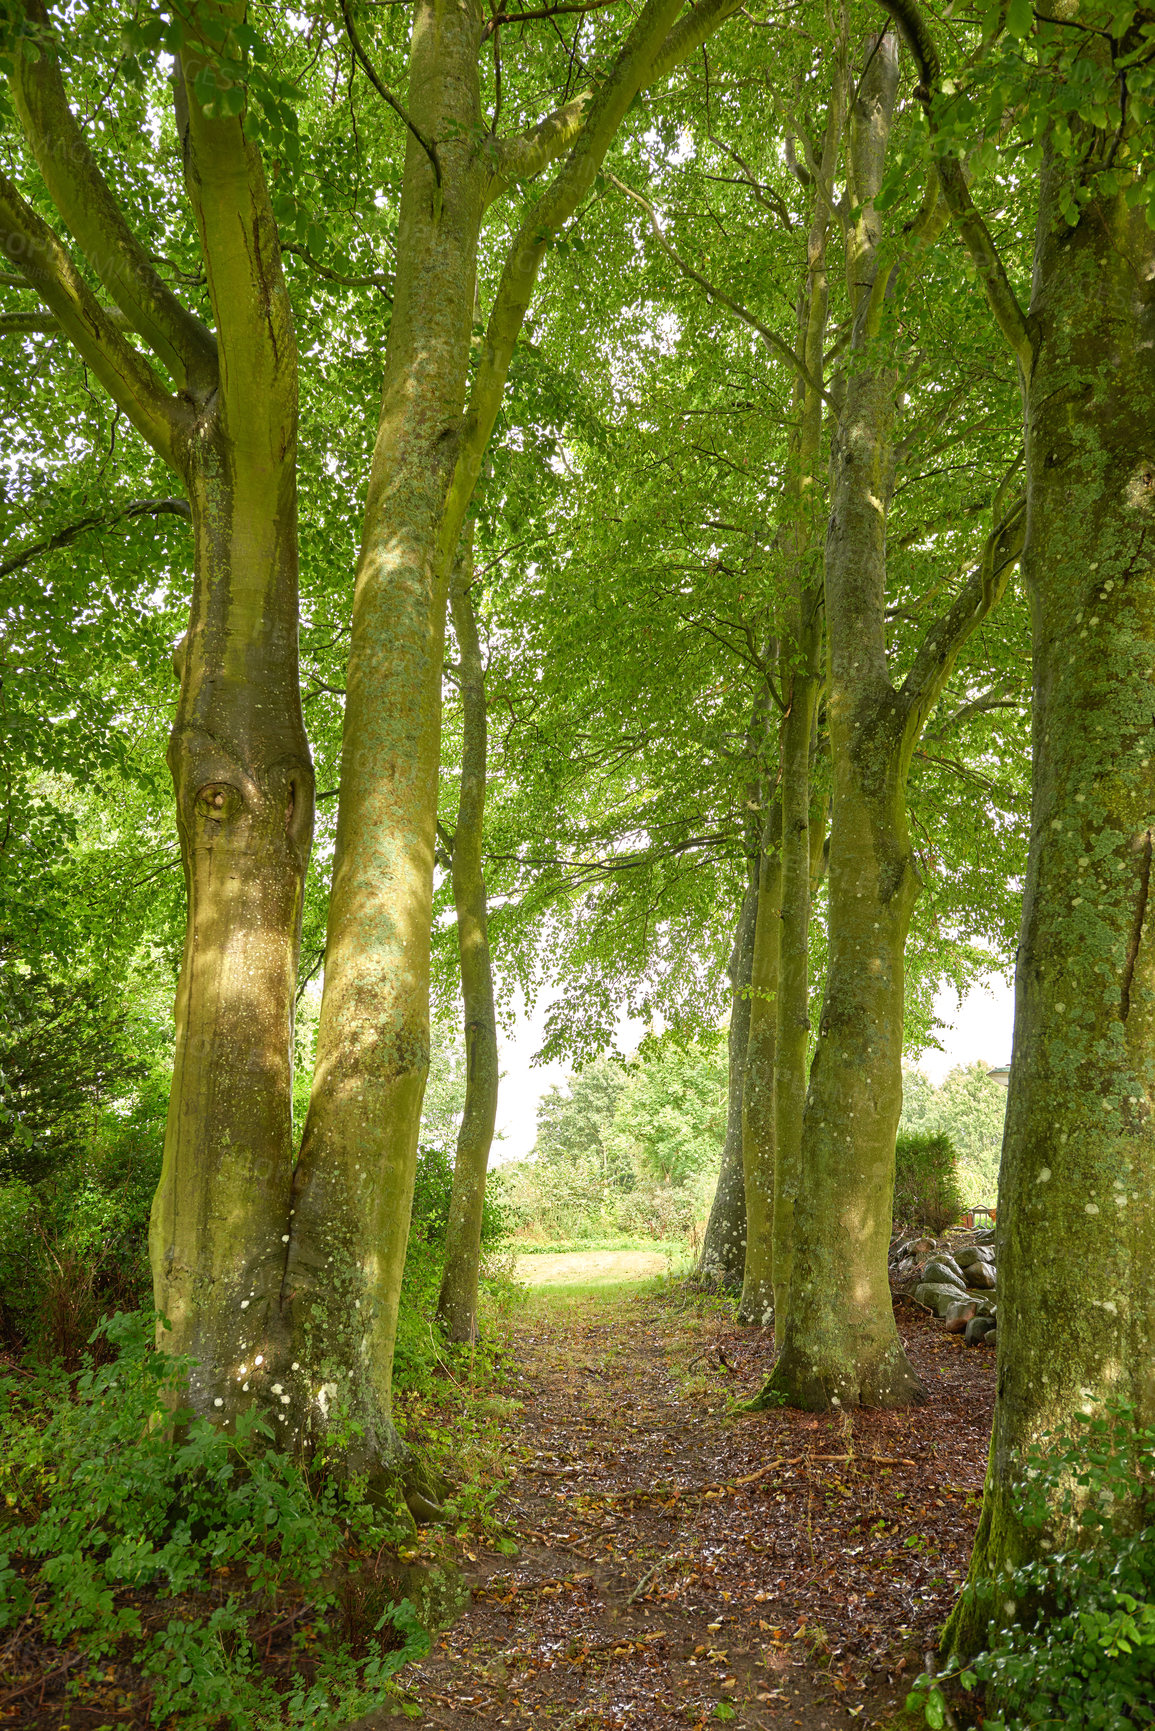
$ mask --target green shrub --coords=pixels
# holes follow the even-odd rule
[[[964,1205],[959,1186],[956,1151],[950,1138],[941,1134],[901,1135],[896,1140],[895,1164],[894,1219],[911,1227],[924,1227],[937,1235],[956,1222],[962,1213]]]
[[[5,1508],[0,1536],[0,1630],[12,1627],[34,1606],[45,1639],[81,1652],[94,1676],[110,1656],[134,1664],[150,1683],[152,1721],[159,1726],[176,1714],[182,1727],[256,1728],[341,1722],[388,1699],[394,1672],[428,1645],[408,1603],[372,1603],[366,1628],[350,1628],[340,1584],[404,1529],[364,1504],[362,1487],[325,1484],[318,1490],[287,1458],[266,1446],[272,1435],[256,1413],[239,1420],[236,1436],[188,1414],[177,1414],[176,1438],[168,1421],[188,1365],[151,1349],[152,1319],[140,1314],[119,1315],[102,1326],[116,1357],[71,1375],[45,1371],[37,1380],[0,1378],[0,1408],[4,1437],[0,1483]],[[256,1626],[288,1601],[297,1626],[292,1689],[282,1696],[263,1671]],[[142,1618],[142,1599],[172,1602],[172,1613],[158,1628],[155,1614]]]
[[[1133,1410],[1121,1403],[1096,1416],[1080,1416],[1072,1434],[1047,1439],[1048,1449],[1030,1456],[1019,1488],[1021,1517],[1027,1527],[1055,1536],[1052,1554],[988,1585],[967,1588],[964,1598],[997,1633],[971,1666],[938,1679],[957,1676],[964,1688],[987,1687],[986,1731],[1056,1731],[1069,1726],[1084,1731],[1126,1731],[1136,1725],[1155,1725],[1155,1524],[1155,1428],[1138,1428]],[[941,1690],[926,1682],[907,1704],[922,1704],[929,1724],[940,1728],[945,1720]]]

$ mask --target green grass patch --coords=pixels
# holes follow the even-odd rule
[[[661,1253],[671,1256],[690,1256],[689,1246],[684,1239],[656,1239],[649,1237],[619,1235],[611,1237],[573,1238],[547,1242],[510,1240],[507,1245],[516,1255],[557,1254],[588,1252],[636,1251]]]

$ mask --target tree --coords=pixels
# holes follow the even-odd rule
[[[1153,1420],[1152,1320],[1144,1299],[1153,1196],[1155,1063],[1151,1035],[1155,956],[1147,932],[1151,839],[1152,612],[1155,580],[1147,548],[1153,484],[1146,453],[1155,382],[1145,299],[1135,288],[1155,271],[1155,235],[1146,220],[1147,192],[1139,164],[1149,138],[1149,79],[1142,13],[1117,21],[1108,7],[1080,9],[1079,28],[1028,12],[1010,14],[980,60],[982,78],[995,76],[1027,148],[1025,172],[1040,175],[1030,306],[1024,311],[1003,258],[971,196],[957,150],[960,133],[994,159],[996,139],[983,137],[965,85],[959,105],[948,101],[937,47],[920,9],[909,0],[885,0],[915,57],[939,183],[1022,379],[1028,533],[1022,563],[1034,621],[1032,829],[1016,980],[1016,1027],[999,1193],[1000,1383],[983,1515],[971,1564],[972,1583],[992,1583],[1055,1537],[1021,1524],[1017,1492],[1026,1453],[1091,1403],[1123,1400],[1141,1425]],[[947,1633],[948,1644],[964,1654],[982,1642],[988,1620],[1003,1616],[997,1591],[960,1608]],[[1074,1295],[1059,1270],[1086,1271],[1086,1301]],[[1121,61],[1136,54],[1135,92]]]
[[[355,1361],[366,1369],[351,1397],[363,1430],[363,1460],[392,1466],[400,1455],[390,1416],[390,1372],[428,1047],[429,954],[444,627],[449,569],[502,398],[512,356],[547,247],[591,189],[608,148],[635,97],[692,53],[733,10],[733,0],[705,0],[679,22],[680,0],[648,0],[593,91],[577,96],[518,138],[501,139],[482,125],[479,50],[492,30],[476,2],[447,12],[434,0],[421,0],[413,15],[405,114],[409,135],[400,206],[397,266],[382,399],[356,579],[341,766],[341,786],[315,1082],[296,1170],[285,1280],[291,1335],[311,1333],[303,1384],[315,1384],[326,1360]],[[477,287],[477,250],[483,216],[509,189],[560,159],[561,168],[523,217],[506,255],[472,384],[469,380],[470,340]],[[347,9],[344,15],[358,61],[381,86]]]
[[[894,1139],[900,1114],[905,950],[919,879],[909,835],[905,785],[913,749],[949,677],[962,645],[1001,598],[1021,545],[1021,505],[1005,514],[996,495],[995,523],[978,562],[949,609],[926,628],[901,685],[890,678],[886,626],[887,518],[899,455],[893,433],[900,393],[897,357],[882,335],[886,300],[895,300],[945,220],[928,197],[897,256],[887,256],[881,215],[874,203],[882,187],[898,85],[899,43],[885,32],[868,43],[852,111],[847,159],[847,294],[853,313],[848,366],[838,384],[825,581],[833,803],[829,869],[829,956],[821,1017],[806,1101],[789,1304],[780,1355],[765,1394],[807,1407],[906,1404],[924,1392],[901,1347],[893,1318],[885,1261],[892,1217]]]
[[[472,593],[474,578],[471,531],[467,528],[450,590],[450,604],[459,653],[458,672],[463,708],[462,766],[457,822],[452,837],[442,836],[449,847],[459,946],[466,1057],[466,1097],[456,1149],[443,1278],[436,1313],[449,1339],[460,1341],[474,1338],[486,1175],[498,1100],[498,1060],[493,980],[487,926],[486,890],[482,862],[487,745],[487,727],[484,673]]]
[[[303,884],[312,831],[313,782],[297,687],[296,352],[277,236],[259,149],[248,139],[238,105],[219,96],[217,45],[235,43],[244,9],[208,1],[174,27],[176,130],[162,126],[158,157],[178,147],[216,334],[163,281],[154,254],[168,249],[160,233],[141,240],[113,193],[69,101],[54,22],[40,0],[30,0],[11,22],[9,88],[21,129],[30,197],[0,177],[0,244],[8,261],[131,424],[182,482],[194,530],[194,589],[189,625],[176,656],[181,692],[169,750],[188,897],[187,940],[177,999],[176,1057],[165,1161],[153,1216],[152,1256],[157,1307],[173,1324],[166,1342],[200,1361],[189,1397],[202,1412],[237,1407],[236,1364],[264,1334],[278,1305],[283,1258],[279,1229],[288,1213],[291,1158],[289,1035]],[[101,81],[87,23],[70,44],[84,101]],[[112,308],[99,297],[38,204],[69,230]],[[152,89],[121,87],[122,124],[137,127]],[[21,314],[7,322],[17,332],[44,328],[44,319]]]

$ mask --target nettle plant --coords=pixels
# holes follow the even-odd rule
[[[154,1724],[177,1715],[182,1726],[257,1728],[341,1721],[396,1698],[395,1673],[429,1646],[411,1602],[390,1600],[371,1563],[383,1546],[411,1534],[411,1522],[367,1506],[363,1484],[319,1474],[319,1485],[275,1447],[267,1421],[255,1411],[241,1413],[232,1432],[177,1408],[187,1363],[153,1349],[150,1317],[119,1314],[100,1325],[117,1356],[68,1376],[43,1372],[30,1403],[27,1378],[0,1377],[5,1445],[0,1464],[4,1504],[0,1537],[0,1631],[33,1615],[46,1639],[85,1654],[84,1670],[101,1671],[111,1659],[134,1665],[148,1682]],[[285,1693],[264,1670],[258,1645],[288,1603],[296,1626],[293,1681]]]
[[[921,1679],[906,1705],[924,1710],[927,1723],[938,1731],[948,1720],[942,1685],[956,1679],[968,1691],[985,1685],[988,1709],[983,1722],[988,1731],[1078,1725],[1085,1731],[1122,1731],[1126,1727],[1155,1724],[1155,1429],[1138,1426],[1130,1406],[1118,1404],[1081,1416],[1075,1430],[1047,1439],[1047,1450],[1030,1455],[1017,1490],[1023,1523],[1043,1535],[1040,1557],[998,1580],[967,1588],[964,1596],[989,1625],[989,1645],[969,1665]]]

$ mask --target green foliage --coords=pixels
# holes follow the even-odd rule
[[[904,1095],[900,1134],[908,1135],[941,1133],[949,1138],[957,1152],[959,1185],[965,1205],[992,1205],[996,1202],[1007,1097],[1007,1089],[994,1080],[987,1065],[980,1063],[954,1067],[937,1089],[917,1071],[907,1070],[903,1078]]]
[[[957,1155],[949,1136],[938,1133],[929,1135],[899,1135],[896,1142],[894,1218],[912,1227],[925,1227],[938,1235],[957,1220],[964,1209],[958,1182]]]
[[[152,1722],[161,1726],[174,1714],[188,1728],[323,1724],[385,1702],[397,1669],[429,1645],[408,1604],[385,1602],[372,1607],[370,1628],[347,1628],[335,1572],[361,1566],[400,1530],[365,1504],[362,1485],[318,1487],[268,1444],[272,1433],[256,1413],[241,1417],[235,1435],[175,1409],[188,1365],[152,1348],[150,1317],[118,1314],[102,1327],[115,1359],[68,1376],[45,1374],[35,1381],[0,1378],[4,1439],[0,1473],[5,1502],[0,1628],[10,1629],[33,1609],[48,1640],[80,1651],[90,1671],[114,1654],[137,1665],[150,1681]],[[295,1615],[299,1658],[291,1691],[282,1697],[263,1673],[255,1632],[262,1615],[288,1601]],[[142,1615],[142,1595],[173,1610],[162,1622]],[[303,1657],[317,1639],[315,1661]]]
[[[1079,1414],[1073,1430],[1046,1438],[1046,1446],[1027,1459],[1020,1486],[1020,1517],[1027,1527],[1050,1534],[1050,1555],[982,1587],[967,1587],[964,1599],[994,1630],[989,1647],[966,1667],[921,1685],[909,1704],[923,1706],[927,1723],[939,1731],[945,1721],[940,1684],[955,1676],[967,1690],[985,1684],[988,1706],[983,1722],[988,1731],[1058,1731],[1069,1724],[1085,1731],[1125,1731],[1126,1726],[1155,1724],[1155,1528],[1151,1486],[1155,1481],[1155,1429],[1138,1426],[1133,1409],[1121,1403],[1093,1415]]]

